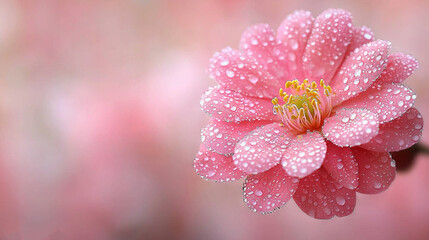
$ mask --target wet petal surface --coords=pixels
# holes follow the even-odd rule
[[[347,51],[346,56],[348,55],[356,49],[362,46],[363,45],[373,41],[374,39],[374,35],[371,29],[365,26],[360,26],[362,27],[354,27],[353,30],[353,34],[350,45],[348,47]]]
[[[278,59],[280,63],[287,67],[288,71],[288,80],[295,79],[304,79],[305,77],[302,68],[302,59],[313,25],[314,19],[309,11],[296,11],[290,15],[283,21],[278,29],[277,34],[277,40],[279,41],[278,52]]]
[[[230,155],[229,157],[209,151],[205,147],[202,143],[200,149],[195,158],[194,163],[194,167],[196,172],[203,178],[209,180],[224,182],[230,182],[235,180],[240,179],[247,175],[247,174],[241,171],[233,164],[232,158]]]
[[[282,165],[288,175],[301,178],[309,175],[316,170],[320,168],[324,160],[327,148],[326,144],[324,139],[319,132],[315,131],[311,132],[307,132],[306,134],[300,135],[292,139],[290,145],[286,150],[283,156],[282,161]]]
[[[200,104],[203,111],[207,113],[212,117],[228,122],[234,122],[258,120],[273,120],[277,118],[273,113],[273,106],[270,99],[263,99],[245,96],[239,93],[221,88],[219,85],[208,89],[202,97]]]
[[[244,184],[244,200],[247,204],[249,208],[256,212],[263,213],[270,213],[286,204],[292,197],[298,186],[298,179],[288,176],[284,170],[279,165],[267,171],[256,175],[249,175]]]
[[[287,74],[287,69],[284,63],[284,59],[279,58],[275,53],[277,52],[277,43],[274,31],[268,24],[257,24],[247,28],[242,35],[240,43],[240,47],[247,55],[252,57],[256,59],[258,63],[272,75],[275,79],[276,83],[283,83],[285,78]]]
[[[239,50],[235,50],[230,48],[227,48],[215,54],[210,61],[210,65],[209,69],[210,77],[214,78],[218,83],[226,89],[234,90],[236,92],[249,96],[263,98],[261,97],[271,98],[276,94],[280,85],[258,62],[255,58],[248,56]]]
[[[416,59],[410,55],[405,54],[401,53],[393,53],[388,57],[388,61],[386,69],[382,73],[379,79],[377,79],[377,83],[390,83],[395,82],[399,83],[403,81],[408,78],[412,74],[413,74],[418,67],[418,63]]]
[[[400,116],[413,106],[416,96],[413,90],[406,86],[399,83],[393,83],[391,84],[382,84],[380,85],[376,84],[372,86],[366,91],[351,99],[341,104],[340,107],[355,108],[364,108],[370,111],[378,114],[380,123],[388,122]]]
[[[378,40],[365,45],[357,49],[348,56],[342,65],[340,70],[329,84],[332,88],[334,93],[333,106],[335,106],[344,101],[356,95],[370,87],[376,79],[386,67],[387,63],[388,51],[391,47],[389,42]]]
[[[423,126],[423,120],[422,116],[417,109],[411,108],[400,117],[390,122],[380,125],[379,134],[372,139],[367,143],[360,146],[365,149],[378,152],[393,152],[402,150],[407,148],[415,144],[419,141],[422,134]]]
[[[215,119],[211,119],[209,123],[206,127],[201,130],[201,139],[204,144],[208,150],[221,154],[227,155],[228,154],[233,154],[236,143],[242,139],[245,135],[258,127],[265,125],[271,122],[265,121],[239,122],[241,123],[227,122],[219,121]]]
[[[357,189],[358,192],[366,194],[374,194],[379,193],[387,189],[393,181],[396,173],[395,164],[389,153],[385,152],[374,152],[370,151],[357,147],[352,149],[353,153],[356,158],[358,162],[359,170],[359,185]]]
[[[377,115],[367,110],[362,108],[358,109],[348,109],[344,108],[340,110],[335,115],[325,120],[325,123],[322,129],[324,136],[333,143],[339,146],[348,147],[360,145],[369,142],[372,138],[378,134],[379,128],[379,123]]]
[[[293,197],[298,206],[307,214],[312,217],[319,219],[329,219],[335,216],[341,217],[349,215],[353,212],[356,202],[356,195],[355,191],[344,188],[337,189],[333,180],[323,168],[321,168],[305,178],[301,179],[297,190]]]
[[[278,164],[291,139],[291,135],[287,133],[283,127],[278,123],[271,123],[273,124],[266,125],[256,129],[248,134],[236,145],[233,157],[234,163],[241,170],[249,174],[256,174],[265,171]]]
[[[339,147],[328,141],[327,144],[327,151],[325,160],[323,166],[325,169],[334,180],[337,187],[344,187],[352,190],[357,188],[358,184],[358,166],[357,162],[352,153],[351,149],[346,147],[343,148]]]
[[[351,14],[345,10],[339,9],[328,9],[319,15],[314,22],[314,27],[307,43],[303,59],[304,64],[303,65],[305,75],[310,81],[324,79],[328,83],[344,59],[347,48],[351,40],[353,32]]]

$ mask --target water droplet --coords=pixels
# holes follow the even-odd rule
[[[290,45],[293,50],[297,50],[298,48],[298,42],[294,39],[290,39],[289,41]]]
[[[381,183],[377,182],[374,182],[374,188],[378,189],[381,188]]]
[[[235,73],[231,70],[227,70],[226,73],[227,76],[231,78],[235,76]]]
[[[258,77],[254,76],[255,75],[251,75],[249,76],[249,80],[252,84],[256,84],[258,81],[259,80]]]
[[[362,69],[358,69],[355,71],[355,75],[354,73],[355,77],[356,77],[360,76],[362,71],[360,70]]]
[[[365,39],[370,40],[372,37],[370,34],[366,33],[365,32],[364,37]]]
[[[336,199],[337,204],[343,206],[345,203],[345,198],[341,196],[337,196]]]
[[[225,59],[221,61],[220,64],[222,66],[227,66],[229,64],[229,60],[227,59]]]

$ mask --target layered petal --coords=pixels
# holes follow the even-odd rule
[[[334,93],[334,96],[332,101],[333,107],[344,101],[356,95],[370,87],[374,81],[378,78],[381,73],[386,67],[388,54],[391,44],[388,42],[379,40],[367,44],[357,49],[346,58],[339,71],[330,83]]]
[[[285,129],[278,123],[272,123],[256,129],[248,134],[236,145],[233,157],[234,163],[239,169],[249,174],[256,174],[265,171],[278,164],[291,139],[291,135],[285,131]]]
[[[298,206],[307,214],[312,217],[319,219],[329,219],[335,216],[341,217],[346,216],[352,213],[354,209],[356,201],[356,195],[355,191],[342,187],[344,188],[337,189],[333,180],[323,168],[321,168],[305,178],[301,179],[297,190],[293,197]]]
[[[380,84],[382,85],[375,84],[371,86],[368,90],[349,100],[341,104],[339,107],[356,108],[364,108],[370,111],[378,114],[380,123],[388,122],[400,116],[413,106],[416,97],[415,93],[411,89],[406,86],[399,83],[394,83],[390,84]]]
[[[401,53],[393,53],[388,57],[388,61],[386,69],[382,72],[379,79],[377,79],[377,83],[390,83],[395,82],[399,83],[403,81],[408,78],[412,74],[413,74],[418,67],[418,62],[415,58],[410,55],[405,54]]]
[[[324,139],[318,131],[314,131],[312,132],[307,132],[306,134],[300,135],[292,139],[290,145],[286,150],[282,158],[282,165],[288,175],[301,178],[309,175],[316,170],[320,168],[324,160],[327,148],[326,144]]]
[[[352,190],[357,188],[358,184],[358,164],[352,153],[351,149],[347,147],[342,148],[335,145],[328,141],[327,144],[327,151],[325,159],[323,166],[325,169],[333,179],[337,187],[344,187]]]
[[[277,55],[279,62],[288,69],[288,80],[297,79],[304,79],[305,77],[302,69],[303,67],[302,59],[304,55],[305,50],[313,25],[314,19],[309,11],[296,11],[291,14],[282,22],[277,31],[277,39],[279,43]]]
[[[229,182],[239,179],[247,175],[247,174],[239,170],[233,163],[231,156],[226,156],[209,151],[205,148],[204,144],[201,144],[199,151],[196,156],[194,162],[194,168],[197,173],[203,178],[209,180],[224,182],[224,181]]]
[[[363,45],[373,41],[374,39],[374,35],[371,29],[365,26],[360,26],[362,27],[354,27],[353,30],[353,35],[349,46],[347,50],[346,57],[356,49],[362,46]]]
[[[248,54],[246,55],[252,56],[256,59],[263,65],[269,64],[269,62],[273,63],[273,59],[267,60],[272,57],[273,51],[276,44],[274,30],[267,24],[258,24],[249,27],[244,31],[241,37],[240,43],[239,45],[242,50]]]
[[[275,53],[277,48],[277,43],[274,31],[268,24],[258,24],[247,28],[242,35],[240,43],[240,48],[249,56],[251,56],[257,60],[257,62],[273,76],[275,77],[276,84],[277,83],[283,84],[287,75],[287,69],[284,63],[279,63],[284,61],[284,59],[280,59]]]
[[[351,14],[345,10],[339,9],[329,9],[320,14],[315,20],[314,27],[308,41],[303,58],[304,64],[303,64],[305,75],[310,80],[316,80],[325,79],[327,84],[343,61],[347,48],[350,43],[352,37],[353,31]]]
[[[379,121],[377,115],[374,113],[362,108],[357,109],[349,109],[343,108],[337,112],[334,116],[326,119],[324,124],[322,128],[322,131],[326,138],[336,145],[344,147],[350,147],[360,145],[369,142],[372,138],[378,134],[379,128]]]
[[[273,120],[277,117],[273,113],[273,105],[269,99],[261,98],[249,97],[233,91],[225,89],[219,86],[215,86],[208,89],[202,97],[200,104],[203,111],[207,113],[212,117],[228,122],[252,121],[255,120]]]
[[[423,126],[423,120],[422,116],[416,108],[411,108],[400,117],[390,122],[380,125],[379,134],[372,139],[367,143],[360,146],[365,149],[378,152],[393,152],[402,150],[410,147],[415,144],[419,141],[422,134]]]
[[[249,175],[245,181],[243,190],[244,192],[244,200],[247,204],[249,208],[256,212],[263,213],[270,213],[286,204],[286,202],[290,200],[298,187],[298,179],[288,176],[284,170],[279,165],[267,171],[254,175]]]
[[[267,121],[263,121],[241,122],[240,123],[228,122],[219,121],[215,119],[211,119],[209,123],[206,127],[201,130],[201,139],[204,144],[208,150],[221,154],[227,155],[233,153],[236,143],[242,139],[246,135],[251,131],[259,127],[270,123]]]
[[[240,51],[229,48],[227,48],[215,54],[210,61],[210,65],[209,70],[210,76],[216,80],[223,87],[248,96],[272,98],[277,92],[280,85],[277,80],[274,80],[273,76],[266,71],[255,58],[247,55]]]
[[[373,152],[357,147],[352,149],[353,153],[356,158],[358,162],[359,170],[359,185],[357,189],[358,192],[366,194],[374,194],[379,193],[387,189],[393,181],[396,173],[395,168],[395,163],[388,152]]]

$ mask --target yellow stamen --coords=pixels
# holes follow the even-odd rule
[[[316,129],[320,128],[324,118],[330,114],[331,110],[331,102],[332,90],[330,86],[325,84],[323,79],[320,80],[320,85],[313,81],[309,84],[308,79],[304,79],[302,83],[297,80],[287,81],[285,84],[285,89],[281,88],[279,90],[279,95],[283,100],[284,104],[280,106],[278,98],[271,99],[274,106],[274,110],[279,114],[285,127],[287,127],[296,132],[304,132],[307,130]],[[289,88],[290,95],[285,92]]]

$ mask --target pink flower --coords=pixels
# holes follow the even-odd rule
[[[205,179],[224,182],[233,181],[247,176],[244,185],[244,201],[254,212],[269,213],[281,207],[292,198],[303,211],[314,218],[323,219],[346,216],[353,212],[356,201],[356,193],[373,194],[386,190],[395,178],[395,162],[389,153],[407,148],[418,142],[422,133],[423,118],[413,106],[416,96],[412,90],[401,83],[417,69],[419,63],[411,56],[400,53],[389,54],[390,42],[375,40],[369,27],[353,27],[351,13],[340,9],[329,9],[314,19],[309,12],[297,11],[287,17],[277,30],[277,34],[266,24],[251,26],[243,33],[240,43],[240,50],[227,48],[215,54],[211,60],[209,73],[220,85],[211,88],[202,96],[201,108],[212,117],[210,122],[202,131],[202,144],[194,162],[194,166],[198,174]]]

